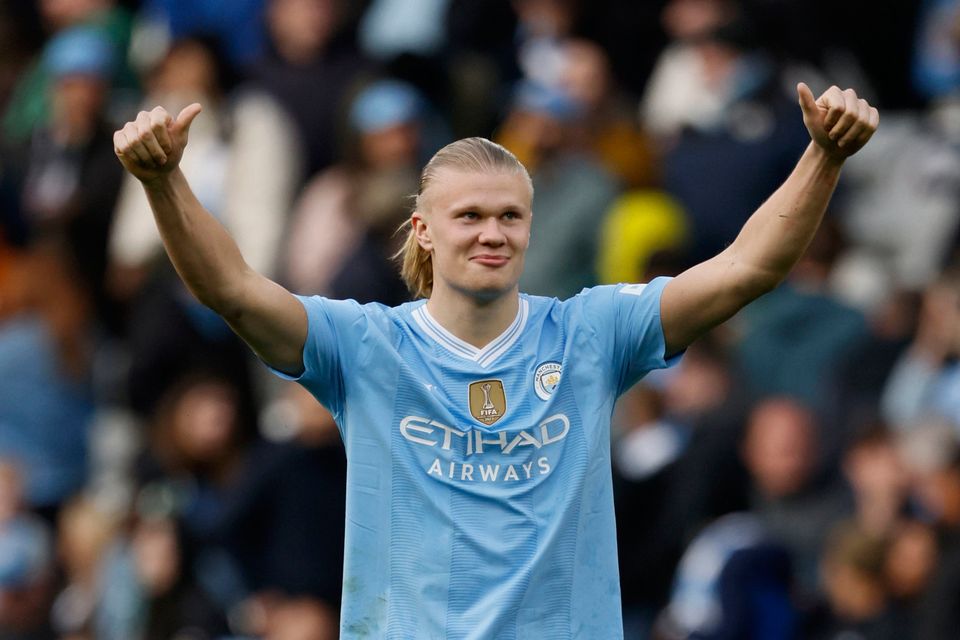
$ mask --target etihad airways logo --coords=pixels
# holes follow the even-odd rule
[[[496,449],[505,454],[510,454],[519,447],[534,447],[538,449],[564,439],[569,431],[570,423],[566,415],[559,413],[546,419],[534,428],[512,432],[506,430],[493,433],[487,433],[477,429],[464,430],[457,427],[451,427],[432,419],[415,416],[407,416],[400,421],[400,432],[404,438],[415,443],[444,450],[451,450],[456,447],[467,455],[483,454],[485,450]]]
[[[535,476],[545,476],[552,471],[551,459],[546,455],[541,455],[535,460],[531,457],[521,457],[512,464],[480,463],[483,454],[497,452],[508,456],[523,451],[538,452],[547,446],[565,440],[570,428],[570,422],[566,415],[559,413],[547,418],[533,427],[516,431],[485,432],[478,429],[465,430],[458,427],[452,427],[431,419],[417,416],[407,416],[400,421],[400,433],[407,440],[418,445],[444,451],[458,451],[469,458],[470,462],[452,460],[435,457],[425,470],[427,474],[443,479],[471,482],[506,482],[528,480]]]

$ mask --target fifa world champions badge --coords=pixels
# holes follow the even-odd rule
[[[506,413],[506,397],[502,381],[493,379],[475,382],[469,385],[469,408],[473,417],[485,425],[490,425],[499,420]]]

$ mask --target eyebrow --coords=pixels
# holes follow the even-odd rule
[[[486,214],[493,213],[500,214],[508,212],[513,212],[523,214],[527,212],[526,208],[521,206],[517,206],[513,204],[498,206],[480,205],[475,203],[456,206],[451,208],[451,213],[456,214],[472,211]]]

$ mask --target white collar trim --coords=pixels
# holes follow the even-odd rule
[[[517,341],[525,326],[529,312],[528,301],[521,297],[517,314],[510,326],[499,336],[482,348],[478,348],[457,337],[443,327],[431,316],[425,303],[411,313],[422,331],[450,352],[461,357],[478,363],[483,367],[487,367],[494,362],[502,355]]]

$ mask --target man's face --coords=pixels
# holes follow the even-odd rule
[[[745,461],[754,481],[761,493],[771,498],[779,498],[795,494],[805,487],[811,476],[816,458],[816,427],[810,414],[790,400],[774,399],[762,403],[752,412],[745,441]]]
[[[420,209],[412,215],[412,222],[421,246],[432,254],[435,291],[445,287],[479,300],[489,301],[516,290],[523,267],[524,257],[530,238],[532,191],[526,176],[511,172],[478,173],[441,168],[422,195]]]

